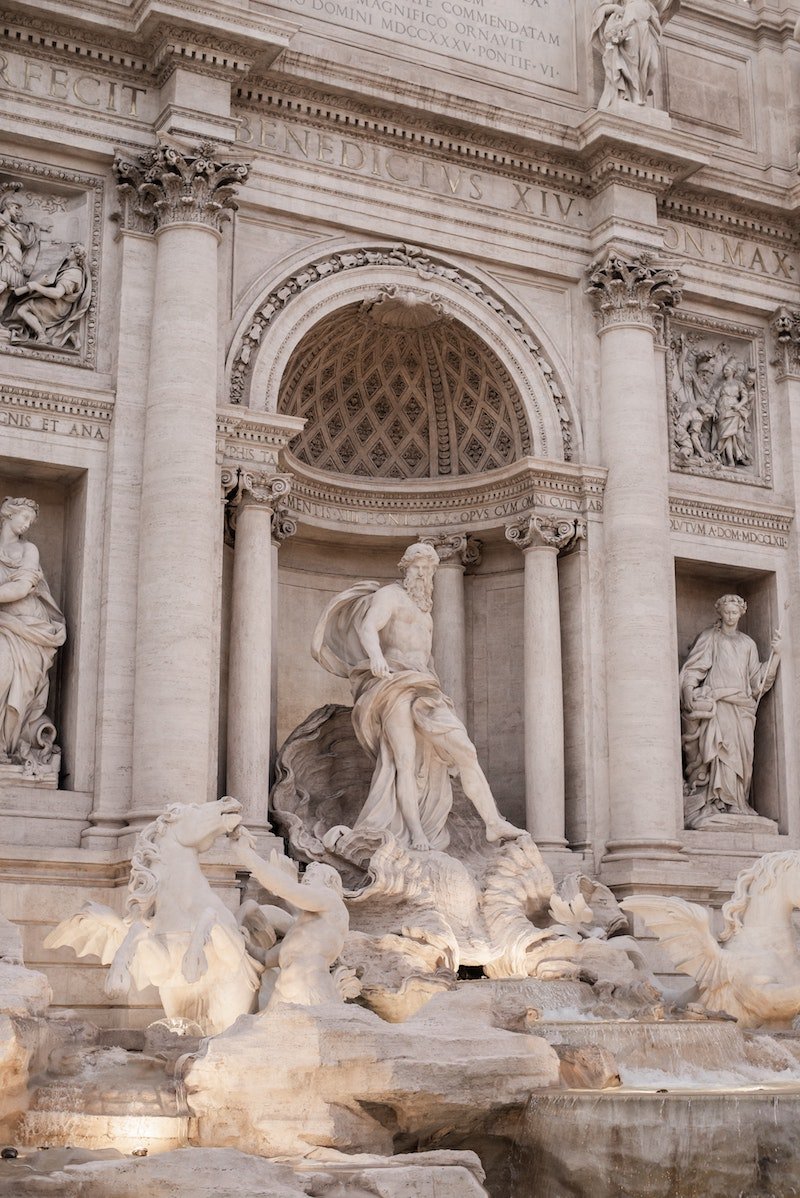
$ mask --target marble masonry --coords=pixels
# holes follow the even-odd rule
[[[324,1195],[695,1198],[800,1190],[800,968],[794,928],[800,855],[800,0],[5,0],[0,35],[0,1142],[0,1194],[214,1192]]]

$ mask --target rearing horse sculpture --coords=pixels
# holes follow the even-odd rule
[[[71,946],[78,956],[94,955],[111,967],[104,988],[109,997],[122,997],[134,988],[156,985],[166,1016],[196,1022],[206,1034],[216,1034],[256,1008],[261,967],[247,952],[245,938],[234,915],[212,889],[201,870],[198,855],[209,849],[218,835],[231,833],[241,822],[241,804],[227,796],[216,802],[204,804],[172,804],[139,834],[133,851],[125,915],[121,918],[109,907],[89,901],[80,912],[58,925],[46,938],[45,947]]]
[[[791,913],[800,908],[800,851],[790,850],[763,855],[753,866],[739,874],[732,897],[722,908],[724,926],[717,943],[710,927],[708,911],[677,897],[634,895],[620,903],[624,910],[640,915],[658,937],[675,966],[695,979],[703,1005],[710,1011],[725,1011],[746,1027],[788,1025],[800,1012],[800,962]]]

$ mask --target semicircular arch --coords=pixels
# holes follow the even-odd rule
[[[277,411],[285,372],[298,346],[318,324],[338,311],[369,302],[396,287],[420,303],[441,305],[449,317],[469,329],[500,363],[522,403],[531,436],[531,456],[554,461],[579,458],[582,435],[565,381],[565,369],[538,329],[533,328],[530,317],[504,289],[475,270],[414,247],[392,245],[344,248],[338,243],[326,253],[317,246],[312,260],[307,254],[283,265],[280,278],[265,282],[240,319],[228,358],[227,375],[230,402],[265,411]]]

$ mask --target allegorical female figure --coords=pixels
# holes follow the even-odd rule
[[[49,590],[42,571],[37,547],[25,538],[38,513],[38,505],[30,499],[6,497],[0,506],[0,762],[22,765],[24,775],[35,777],[45,771],[52,757],[54,730],[45,712],[49,690],[48,673],[53,663],[56,651],[66,640],[65,621]]]
[[[699,634],[680,673],[681,706],[686,785],[685,804],[686,827],[697,827],[718,815],[756,814],[748,801],[752,778],[756,713],[760,700],[773,683],[778,670],[780,633],[775,631],[768,661],[762,664],[754,640],[738,630],[738,624],[748,605],[738,595],[724,595],[714,604],[719,617],[715,624]]]

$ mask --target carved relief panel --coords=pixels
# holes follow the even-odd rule
[[[666,373],[672,470],[755,485],[771,486],[772,474],[766,383],[766,353],[763,333],[758,329],[682,313],[680,320],[668,320],[666,332]]]
[[[94,366],[96,338],[96,303],[100,226],[101,181],[96,177],[4,159],[0,165],[0,352],[22,354]]]

